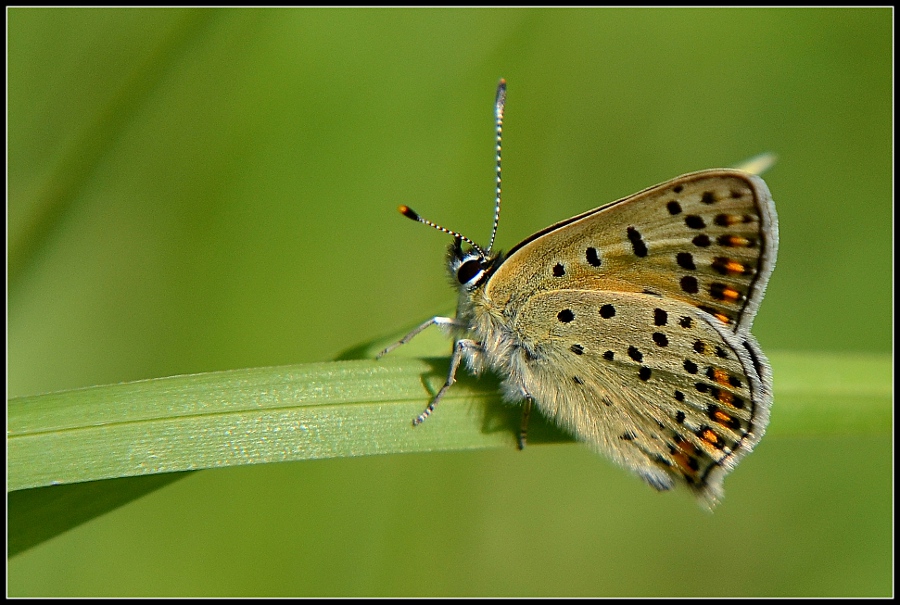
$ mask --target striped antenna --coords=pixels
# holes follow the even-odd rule
[[[496,234],[498,227],[501,204],[501,161],[502,139],[502,128],[506,95],[506,80],[501,78],[498,85],[495,104],[496,140],[496,193],[494,218],[492,232],[489,245],[486,253],[490,253],[494,243]]]
[[[506,97],[506,80],[501,78],[498,85],[495,104],[496,142],[496,191],[494,219],[490,243],[486,251],[469,238],[461,234],[443,227],[422,217],[408,206],[402,205],[398,207],[399,212],[408,218],[432,227],[468,243],[483,257],[487,257],[492,249],[498,227],[501,202],[501,160],[502,138],[502,127]]]
[[[485,257],[486,255],[484,251],[473,241],[469,238],[456,232],[445,228],[420,216],[413,210],[407,206],[402,205],[398,207],[399,212],[408,218],[432,227],[438,230],[451,235],[471,245],[477,251],[480,256]]]

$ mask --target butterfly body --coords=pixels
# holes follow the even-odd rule
[[[523,430],[532,405],[595,450],[637,474],[659,491],[686,483],[710,508],[722,497],[722,479],[759,440],[766,429],[772,398],[772,378],[768,362],[749,331],[775,262],[778,238],[777,219],[769,191],[761,178],[740,170],[719,169],[690,173],[547,227],[522,241],[505,255],[484,249],[465,237],[437,226],[456,237],[448,256],[448,270],[460,293],[456,318],[435,318],[423,324],[398,345],[434,322],[454,329],[455,344],[448,381],[416,423],[424,421],[452,381],[462,359],[475,374],[489,369],[500,375],[506,400],[525,403]],[[498,96],[498,143],[505,90],[502,81]],[[403,214],[432,226],[406,207]],[[499,148],[498,144],[498,200],[494,227],[499,213]]]

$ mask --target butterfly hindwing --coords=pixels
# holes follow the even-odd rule
[[[580,440],[642,476],[657,489],[669,489],[677,479],[684,481],[711,505],[720,497],[722,478],[757,443],[766,428],[771,400],[771,377],[764,357],[750,334],[734,334],[717,319],[687,303],[639,293],[575,290],[540,291],[525,302],[511,323],[525,352],[522,370],[511,372],[512,380],[519,380],[542,412],[573,432]]]
[[[769,190],[760,178],[738,170],[717,169],[688,174],[552,226],[523,241],[511,251],[487,284],[486,294],[495,304],[513,310],[538,292],[571,289],[643,292],[684,301],[712,314],[735,331],[749,330],[773,267],[777,250],[777,221]]]

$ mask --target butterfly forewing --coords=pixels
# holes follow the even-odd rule
[[[547,228],[517,245],[487,283],[485,295],[511,315],[537,292],[572,289],[640,292],[684,301],[713,315],[734,330],[749,329],[771,272],[777,249],[777,221],[769,191],[762,179],[738,170],[717,169],[688,174]]]
[[[711,506],[720,498],[722,478],[761,437],[766,427],[771,399],[771,379],[764,358],[750,334],[735,334],[717,319],[686,302],[638,293],[574,290],[540,291],[525,302],[512,325],[529,358],[520,376],[540,409],[594,448],[638,473],[657,489],[669,489],[677,479],[685,482]]]

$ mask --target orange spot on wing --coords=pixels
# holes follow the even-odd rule
[[[722,291],[722,295],[724,299],[733,302],[738,301],[743,296],[739,292],[731,288],[724,288]]]
[[[672,457],[681,472],[686,475],[695,475],[696,471],[691,468],[688,456],[682,453],[677,453],[672,455]]]
[[[718,383],[724,385],[728,385],[729,374],[723,370],[716,367],[713,371],[713,379]]]
[[[688,454],[695,454],[696,450],[695,446],[690,442],[686,440],[681,440],[675,444],[679,449]]]
[[[720,410],[719,410],[714,413],[715,420],[721,424],[730,425],[733,421],[732,417],[726,414]]]
[[[719,238],[719,243],[726,246],[731,247],[748,247],[754,244],[752,241],[746,238],[740,236],[732,235],[727,235]]]
[[[745,270],[745,266],[742,264],[732,260],[731,260],[724,264],[726,271],[733,274],[742,274]]]

